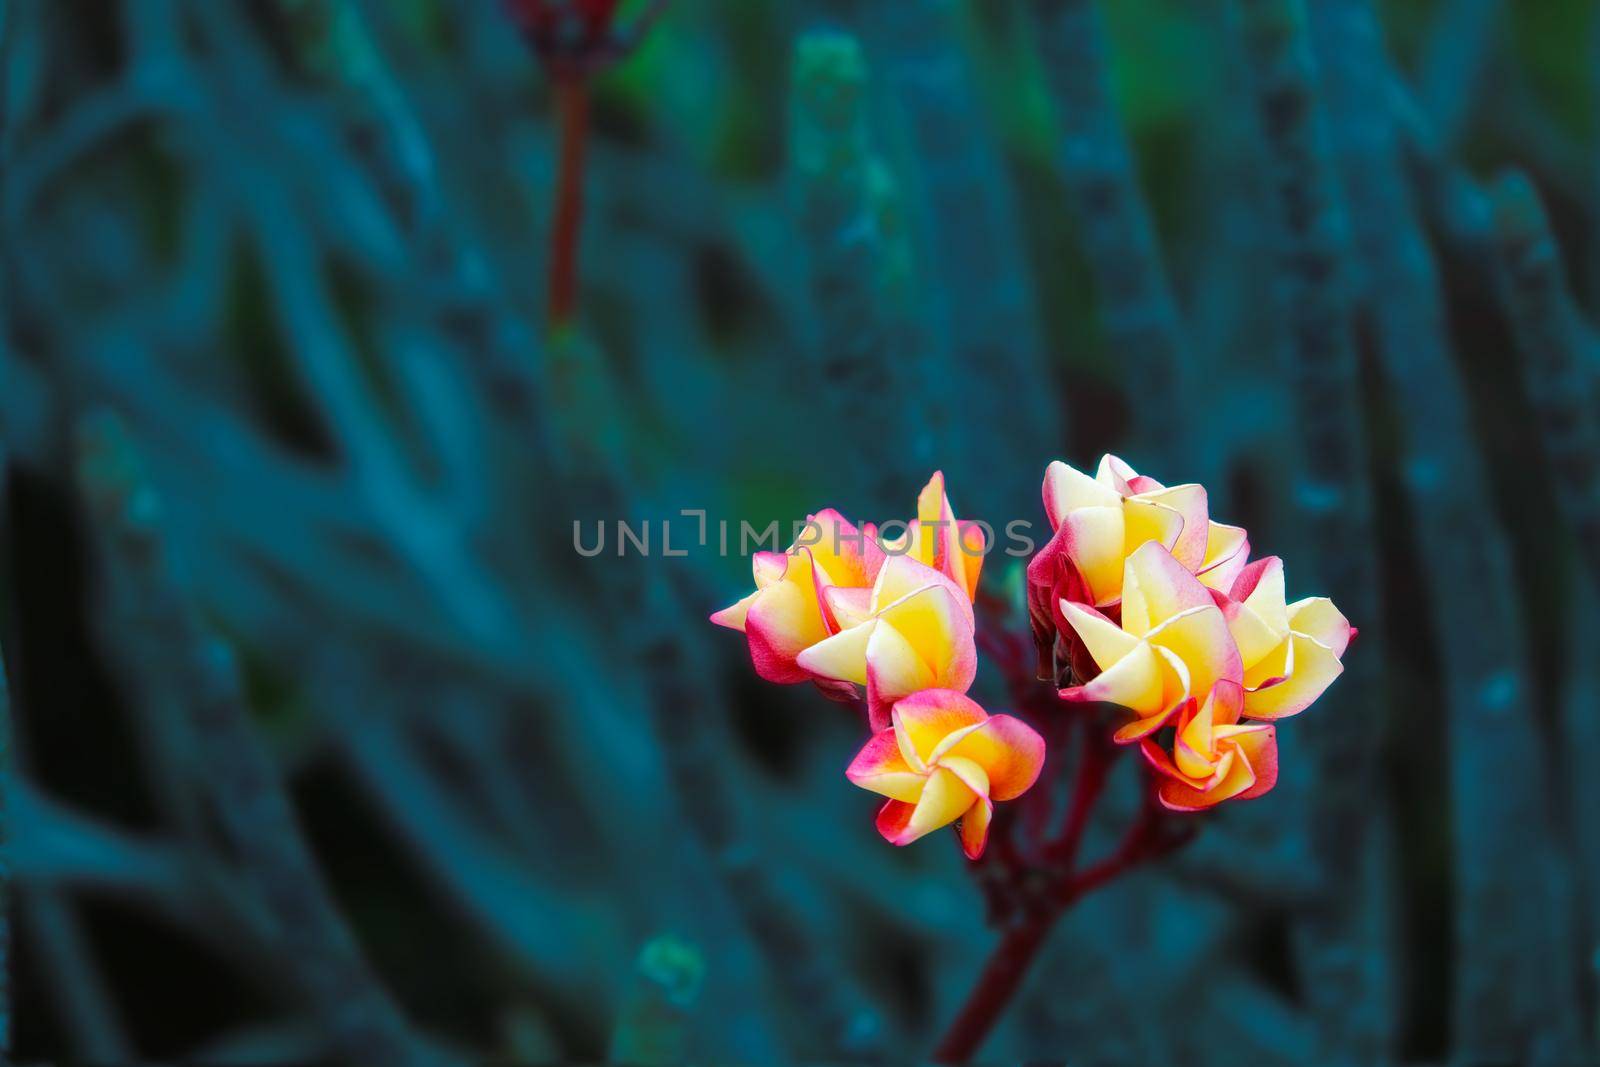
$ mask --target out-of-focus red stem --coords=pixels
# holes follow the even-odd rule
[[[555,83],[555,99],[559,132],[559,162],[551,243],[548,307],[549,323],[553,332],[571,325],[576,313],[578,278],[578,246],[582,215],[585,160],[589,126],[589,86],[586,78],[579,73],[559,77]]]
[[[1031,790],[1018,802],[1016,823],[1030,859],[1036,862],[1041,861],[1048,842],[1049,827],[1056,804],[1055,790],[1051,787],[1054,783],[1047,780],[1043,786]],[[1081,728],[1076,720],[1064,720],[1058,716],[1040,723],[1041,732],[1046,740],[1046,751],[1057,760],[1064,762],[1073,750],[1073,734]]]
[[[994,633],[980,627],[974,634],[977,647],[1001,665],[1009,682],[1010,678],[1009,662],[1012,657],[1010,644],[1005,633]]]

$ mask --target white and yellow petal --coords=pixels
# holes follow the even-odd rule
[[[931,754],[930,759],[945,765],[956,759],[970,760],[984,770],[988,784],[987,795],[998,801],[1011,800],[1027,791],[1037,779],[1041,771],[1045,755],[1045,742],[1037,732],[1020,720],[1008,715],[993,715],[975,726],[952,733]]]
[[[990,718],[979,704],[960,692],[948,689],[929,688],[901,699],[895,704],[891,716],[895,732],[913,755],[909,757],[913,762],[929,760],[945,739],[956,732],[981,725]]]
[[[1129,555],[1125,567],[1122,600],[1122,628],[1137,636],[1143,636],[1163,622],[1184,611],[1204,606],[1216,606],[1211,594],[1163,545],[1147,542]]]
[[[1130,465],[1116,456],[1108,453],[1102,456],[1097,469],[1096,480],[1105,486],[1112,489],[1122,496],[1130,496],[1142,490],[1133,484],[1142,480],[1142,488],[1159,489],[1161,485],[1141,475]]]
[[[980,859],[985,849],[988,832],[992,821],[994,806],[993,801],[988,797],[980,796],[961,818],[959,829],[959,837],[963,851],[967,858],[974,861]]]
[[[918,495],[916,516],[907,524],[905,533],[892,542],[885,542],[882,547],[890,557],[908,558],[942,574],[960,588],[970,603],[975,596],[984,556],[988,548],[982,524],[958,520],[948,498],[943,473],[936,471]]]
[[[1289,639],[1286,675],[1276,682],[1245,692],[1244,715],[1251,719],[1272,720],[1292,716],[1306,709],[1327,689],[1343,670],[1342,663],[1329,647],[1304,634],[1292,633]]]
[[[1204,563],[1209,539],[1208,499],[1205,489],[1197,484],[1190,483],[1141,493],[1129,498],[1124,505],[1129,514],[1130,542],[1135,529],[1134,511],[1137,507],[1141,513],[1151,505],[1163,510],[1149,514],[1160,516],[1159,524],[1148,527],[1149,539],[1160,539],[1178,561],[1190,572],[1197,572]],[[1177,531],[1171,533],[1171,514],[1178,517]],[[1138,545],[1130,543],[1130,550]]]
[[[1063,700],[1075,702],[1110,702],[1126,707],[1142,718],[1162,713],[1169,708],[1165,698],[1167,690],[1162,667],[1156,651],[1147,643],[1139,642],[1128,654],[1084,684],[1063,689],[1058,693]]]
[[[858,754],[846,770],[846,776],[853,784],[891,799],[913,804],[920,798],[927,776],[912,768],[900,751],[894,729],[886,729],[875,734]]]
[[[1150,644],[1169,651],[1186,667],[1191,692],[1198,697],[1206,693],[1221,679],[1240,683],[1243,673],[1239,652],[1222,611],[1213,603],[1183,611],[1163,622],[1148,634],[1146,639]]]
[[[769,585],[760,591],[747,607],[744,618],[744,629],[755,669],[763,679],[781,683],[805,681],[808,673],[797,665],[796,658],[800,653],[829,636],[816,595],[809,551],[802,548],[791,558],[783,580]]]
[[[1122,494],[1110,487],[1060,461],[1053,461],[1048,465],[1043,485],[1043,501],[1047,517],[1053,529],[1058,528],[1065,517],[1073,512],[1087,508],[1104,508],[1120,510]]]
[[[1121,503],[1114,506],[1081,508],[1067,514],[1060,523],[1056,536],[1060,549],[1076,568],[1096,607],[1115,603],[1121,596],[1127,541],[1126,520]]]
[[[1126,631],[1097,611],[1063,598],[1059,604],[1062,616],[1072,628],[1097,666],[1103,670],[1122,660],[1140,643],[1140,639]]]
[[[1290,628],[1313,639],[1327,647],[1338,657],[1342,658],[1356,630],[1336,607],[1331,600],[1325,597],[1313,597],[1300,600],[1288,606],[1287,613]]]
[[[880,623],[875,625],[866,649],[866,682],[869,722],[878,729],[887,721],[890,708],[900,699],[938,685],[938,675],[897,628]]]
[[[1244,528],[1210,521],[1205,558],[1196,574],[1203,584],[1216,591],[1227,593],[1247,563],[1250,547],[1247,532]]]
[[[762,590],[757,589],[728,607],[713,613],[710,617],[711,623],[744,633],[746,618],[749,610]]]
[[[876,540],[865,529],[857,528],[835,509],[825,509],[807,519],[814,541],[808,545],[812,553],[815,567],[822,572],[822,585],[866,588],[871,586],[886,557]]]
[[[978,795],[952,771],[942,767],[933,769],[928,776],[923,790],[915,804],[891,800],[879,811],[878,830],[889,842],[898,846],[906,845],[961,818],[977,801]]]
[[[876,619],[869,620],[843,630],[808,647],[797,654],[797,666],[819,678],[861,685],[867,684],[867,651],[871,640],[878,627]]]
[[[898,631],[921,659],[933,672],[939,686],[964,691],[972,682],[976,671],[977,659],[970,605],[961,596],[942,585],[932,585],[916,591],[880,610],[877,616],[879,622]]]

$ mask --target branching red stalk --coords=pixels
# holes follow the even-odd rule
[[[1011,922],[985,964],[969,996],[932,1055],[937,1063],[963,1063],[975,1054],[1012,1001],[1057,920],[1079,899],[1134,867],[1164,855],[1185,843],[1192,834],[1163,832],[1165,815],[1151,797],[1117,848],[1097,862],[1081,868],[1076,863],[1094,811],[1103,794],[1110,769],[1120,752],[1085,715],[1076,721],[1083,741],[1072,793],[1060,834],[1044,844],[1040,858],[1051,879],[1024,907],[1010,913]]]
[[[1061,915],[1081,898],[1137,865],[1160,858],[1188,841],[1192,834],[1161,835],[1161,810],[1149,804],[1113,853],[1087,868],[1061,876],[1050,889],[1043,907],[1027,913],[1021,921],[1006,931],[988,959],[964,1005],[933,1052],[933,1063],[962,1064],[976,1053],[1014,997],[1038,952]],[[1090,808],[1100,795],[1099,787],[1078,791]],[[1087,815],[1075,818],[1069,813],[1069,826],[1087,822]]]
[[[1021,837],[1029,857],[1034,862],[1041,862],[1049,837],[1049,828],[1056,806],[1056,790],[1047,782],[1044,787],[1031,790],[1018,803],[1015,833]],[[1072,751],[1076,722],[1046,722],[1041,723],[1042,735],[1046,738],[1047,752],[1059,753],[1058,759],[1064,759]]]
[[[556,187],[549,274],[548,316],[552,333],[570,326],[576,314],[578,279],[578,245],[582,217],[584,173],[589,124],[589,87],[587,77],[581,74],[571,74],[556,79],[555,96],[560,138],[558,175]]]
[[[1085,729],[1083,749],[1073,794],[1062,835],[1046,847],[1045,857],[1048,862],[1065,870],[1071,870],[1094,808],[1104,788],[1111,764],[1116,754],[1095,736],[1092,729]]]

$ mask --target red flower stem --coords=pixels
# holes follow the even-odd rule
[[[1114,853],[1098,862],[1073,874],[1063,888],[1060,900],[1063,908],[1136,865],[1165,854],[1188,840],[1187,836],[1175,835],[1163,842],[1158,833],[1161,811],[1153,804],[1147,803],[1138,820],[1131,828]]]
[[[980,629],[974,634],[977,647],[996,661],[1003,669],[1008,668],[1011,657],[1009,643],[1001,636]],[[1007,669],[1003,671],[1010,680],[1013,672]]]
[[[1163,839],[1159,833],[1160,809],[1148,804],[1117,849],[1108,857],[1080,872],[1063,875],[1051,889],[1046,905],[1006,932],[989,957],[965,1003],[931,1056],[935,1063],[954,1064],[967,1062],[983,1043],[1015,995],[1039,951],[1059,917],[1078,900],[1138,864],[1163,856],[1186,842],[1190,835],[1172,835]],[[1101,793],[1097,785],[1091,789],[1079,788],[1077,796],[1086,797],[1089,808]],[[1110,765],[1103,754],[1101,764]]]
[[[947,1064],[965,1063],[976,1052],[1010,1002],[1060,913],[1059,907],[1036,914],[1006,932],[989,957],[967,1000],[933,1053],[932,1062]]]
[[[1103,790],[1114,754],[1095,735],[1094,725],[1085,721],[1082,757],[1074,785],[1074,790],[1063,831],[1060,837],[1049,845],[1044,855],[1047,861],[1067,870],[1071,870],[1094,808]]]
[[[585,159],[589,125],[589,87],[586,78],[577,73],[556,78],[555,99],[560,138],[559,161],[551,247],[548,306],[549,323],[552,331],[559,331],[570,325],[576,313],[578,241],[582,214]]]
[[[1042,786],[1031,790],[1022,798],[1018,808],[1019,829],[1029,855],[1036,861],[1042,858],[1045,851],[1049,832],[1048,828],[1054,811],[1056,798],[1052,782],[1046,781]],[[1064,759],[1072,747],[1072,722],[1063,722],[1058,718],[1041,723],[1047,753],[1060,753]]]

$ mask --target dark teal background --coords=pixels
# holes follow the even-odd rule
[[[6,457],[3,651],[12,691],[5,808],[12,1049],[20,1060],[270,1062],[449,1058],[737,1062],[925,1057],[993,944],[979,890],[948,833],[896,851],[873,832],[874,799],[844,781],[860,724],[810,688],[761,684],[738,637],[705,622],[751,582],[737,531],[833,506],[862,521],[911,517],[917,490],[940,468],[959,517],[1044,524],[1038,483],[1052,458],[1088,469],[1108,450],[1164,481],[1207,484],[1214,518],[1249,526],[1255,553],[1285,556],[1292,599],[1330,591],[1364,631],[1330,695],[1284,727],[1278,790],[1212,814],[1194,847],[1105,888],[1068,915],[983,1056],[1081,1063],[1592,1063],[1600,1018],[1600,613],[1600,11],[1585,1],[674,0],[631,55],[595,79],[576,329],[548,331],[544,303],[556,146],[549,81],[496,0],[6,0],[0,168],[4,281],[0,435]],[[1090,854],[1113,844],[1146,770],[1125,758]],[[1021,560],[995,555],[983,575],[1022,633]],[[651,555],[616,557],[615,521],[652,522]],[[601,557],[573,551],[574,521],[612,530]],[[1004,679],[984,661],[973,694],[1005,711]]]

